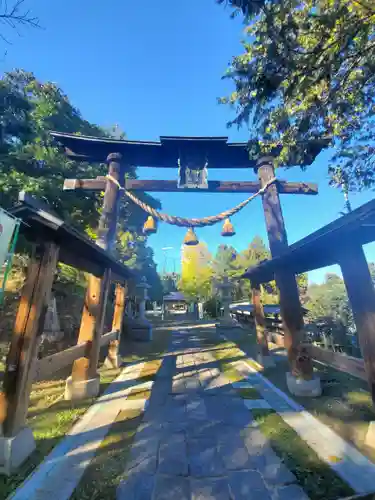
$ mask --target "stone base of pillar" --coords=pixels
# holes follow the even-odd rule
[[[375,421],[371,421],[369,424],[364,443],[365,445],[374,449],[375,447]]]
[[[275,362],[274,358],[270,355],[264,355],[260,353],[259,352],[256,356],[256,359],[257,363],[261,365],[265,369],[270,368],[275,366]]]
[[[152,325],[149,321],[140,319],[136,319],[126,323],[129,337],[133,340],[138,341],[144,342],[148,342],[152,340]]]
[[[8,476],[15,472],[15,471],[31,454],[35,449],[35,442],[32,430],[28,426],[19,431],[17,435],[12,437],[0,437],[0,473]]]
[[[288,389],[292,395],[299,397],[319,397],[322,393],[321,382],[319,377],[315,376],[310,380],[305,380],[301,378],[297,378],[288,371],[286,374],[286,380]]]
[[[67,378],[65,387],[64,400],[78,400],[95,397],[99,394],[100,386],[100,379],[99,374],[97,377],[90,379],[85,380],[73,381],[71,376]]]
[[[240,324],[235,320],[229,317],[230,318],[225,318],[219,319],[215,326],[218,328],[242,328]]]

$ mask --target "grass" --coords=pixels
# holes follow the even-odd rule
[[[86,469],[78,486],[71,497],[71,500],[113,500],[116,496],[116,489],[119,483],[124,477],[125,464],[136,432],[142,417],[142,411],[138,409],[130,409],[121,411],[112,425],[107,435],[100,445],[94,458]]]
[[[252,399],[254,400],[259,399],[263,399],[259,392],[254,388],[239,388],[241,389],[237,389],[238,394],[244,399]]]
[[[31,395],[27,423],[32,428],[36,444],[36,449],[18,470],[16,473],[9,477],[0,476],[0,499],[4,499],[22,483],[27,477],[43,460],[65,435],[79,418],[84,414],[95,400],[91,398],[74,403],[63,400],[63,395],[65,384],[65,378],[33,384]],[[103,393],[113,379],[119,374],[120,370],[109,370],[102,367],[99,371],[100,377],[100,394]]]
[[[375,461],[375,450],[365,445],[364,441],[369,422],[375,419],[375,413],[367,383],[355,377],[319,363],[314,363],[314,370],[321,378],[323,391],[322,396],[315,398],[300,398],[293,396],[295,400],[305,407],[310,413],[332,429],[344,439],[351,443],[372,460]],[[285,376],[288,365],[286,359],[278,362],[276,366],[267,370],[267,378],[280,389],[288,393]]]
[[[336,499],[354,495],[354,491],[324,462],[318,456],[298,435],[279,415],[271,410],[252,410],[252,414],[259,425],[260,430],[268,438],[273,449],[289,469],[293,472],[297,479],[298,484],[302,487],[311,500],[336,500]]]
[[[364,442],[369,422],[375,420],[375,412],[367,382],[335,369],[314,361],[314,371],[321,377],[323,392],[322,396],[315,398],[299,398],[293,395],[293,399],[305,407],[310,413],[332,429],[344,439],[352,444],[371,460],[375,462],[375,449],[366,446]],[[283,348],[271,344],[270,349],[276,359],[276,366],[265,369],[264,374],[273,384],[284,392],[288,394],[285,374],[289,369],[287,360]],[[251,349],[251,344],[256,342],[254,331],[248,328],[244,335],[240,335],[234,339],[236,344],[250,356],[254,356],[254,347]],[[258,371],[264,370],[252,358],[245,360],[250,366]]]

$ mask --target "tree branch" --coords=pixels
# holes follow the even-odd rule
[[[40,28],[39,21],[37,17],[32,16],[29,10],[23,8],[25,0],[17,0],[9,7],[6,0],[0,0],[0,22],[14,30],[18,33],[17,27],[22,25],[34,28]],[[0,37],[5,42],[9,43],[6,37],[0,32]]]

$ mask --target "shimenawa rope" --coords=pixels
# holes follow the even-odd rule
[[[132,193],[121,186],[117,179],[116,179],[111,175],[107,175],[106,178],[118,186],[119,189],[124,191],[125,195],[143,210],[157,219],[172,225],[183,227],[203,227],[213,225],[237,213],[255,198],[266,191],[268,187],[277,181],[276,177],[274,177],[267,182],[259,191],[248,198],[231,209],[220,213],[214,216],[210,216],[199,219],[194,218],[192,219],[175,216],[159,212],[140,200]]]

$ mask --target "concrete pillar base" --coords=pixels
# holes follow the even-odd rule
[[[8,437],[0,436],[0,473],[9,476],[20,466],[35,449],[36,445],[32,431],[28,426],[19,431],[17,435],[12,437]]]
[[[291,394],[300,397],[319,397],[322,393],[321,382],[319,377],[315,376],[310,380],[305,380],[301,378],[297,378],[289,372],[287,372],[286,377],[287,387]]]
[[[120,368],[122,364],[122,360],[120,355],[116,355],[114,356],[108,356],[106,357],[104,362],[104,366],[109,369],[115,369]]]
[[[258,353],[256,357],[256,361],[264,368],[270,368],[275,366],[275,363],[274,358],[270,355],[264,355],[260,353]]]
[[[100,386],[100,377],[98,376],[94,378],[86,380],[73,381],[71,376],[66,379],[64,398],[66,400],[78,400],[95,397],[99,394]]]
[[[373,448],[374,450],[375,446],[375,421],[371,421],[369,424],[369,426],[366,435],[364,444],[369,447]]]

